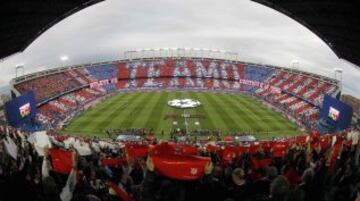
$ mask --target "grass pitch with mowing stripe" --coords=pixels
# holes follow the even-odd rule
[[[177,98],[192,98],[200,101],[202,105],[194,109],[187,109],[185,112],[191,115],[201,115],[205,118],[188,118],[188,130],[201,129],[220,129],[224,133],[234,131],[240,131],[250,133],[260,139],[274,137],[289,137],[300,133],[296,125],[290,122],[274,111],[266,107],[260,102],[244,95],[238,94],[213,93],[195,92],[133,92],[129,93],[124,93],[110,98],[74,118],[63,132],[71,134],[94,135],[106,138],[105,131],[111,128],[115,129],[120,128],[139,128],[154,129],[159,138],[161,132],[169,133],[170,129],[185,128],[184,118],[166,118],[167,115],[172,114],[182,115],[184,110],[174,108],[167,106],[167,101]],[[170,135],[167,135],[163,138],[168,139]]]

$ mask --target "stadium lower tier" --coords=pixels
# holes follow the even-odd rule
[[[96,138],[66,136],[54,131],[31,133],[0,125],[0,135],[2,142],[0,148],[0,200],[5,201],[21,200],[34,201],[84,201],[118,200],[135,201],[160,201],[169,200],[184,201],[207,200],[222,201],[227,200],[244,201],[331,200],[353,201],[359,198],[359,164],[360,148],[359,131],[354,130],[323,136],[313,133],[290,138],[242,143],[211,141],[197,143],[191,140],[184,143],[168,142],[158,142],[154,139],[138,142],[103,140]]]

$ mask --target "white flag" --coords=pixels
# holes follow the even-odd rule
[[[5,139],[3,140],[5,147],[6,150],[9,155],[16,160],[17,160],[17,147],[13,140],[9,137],[7,137],[5,141]]]

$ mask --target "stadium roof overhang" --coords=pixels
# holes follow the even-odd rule
[[[275,0],[251,0],[253,1],[274,9],[294,19],[309,29],[323,40],[334,52],[338,57],[346,60],[354,64],[359,68],[360,64],[360,1],[354,0]]]
[[[294,19],[308,28],[320,37],[335,53],[339,57],[347,60],[355,64],[360,67],[360,12],[357,11],[360,7],[360,2],[355,0],[341,1],[327,0],[329,1],[315,0],[252,0],[281,12]],[[10,1],[0,1],[0,11],[2,14],[0,21],[1,26],[0,39],[1,48],[0,49],[0,59],[22,51],[43,33],[58,22],[76,12],[104,0],[63,0],[59,1],[49,0],[14,0]]]
[[[104,0],[15,0],[5,1],[6,0],[0,2],[0,11],[1,15],[0,22],[1,29],[0,34],[0,60],[13,54],[22,51],[28,47],[34,40],[51,27],[63,19],[78,11],[102,1]]]

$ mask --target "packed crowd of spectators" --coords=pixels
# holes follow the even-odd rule
[[[316,126],[317,120],[318,120],[320,115],[320,111],[318,108],[312,107],[302,112],[294,110],[285,103],[281,103],[273,98],[274,97],[270,95],[266,96],[261,96],[257,94],[255,94],[256,97],[264,101],[269,104],[278,109],[278,112],[282,113],[283,115],[284,116],[291,120],[292,119],[288,117],[291,117],[295,119],[297,124],[304,128],[308,130],[310,130],[317,127]]]
[[[34,95],[37,102],[45,101],[46,100],[54,96],[80,87],[82,85],[77,80],[70,76],[65,73],[56,73],[58,74],[53,74],[41,77],[20,83],[20,84],[15,85],[15,88],[22,94],[30,90],[34,91]]]
[[[117,77],[117,73],[118,75],[117,69],[115,65],[102,65],[100,66],[96,66],[86,67],[85,70],[86,74],[94,80],[100,80],[109,79]]]
[[[177,201],[207,200],[222,201],[258,201],[262,200],[277,201],[297,200],[302,201],[354,201],[360,199],[360,174],[359,161],[360,149],[359,132],[353,131],[339,134],[320,136],[315,133],[277,141],[263,141],[247,144],[207,142],[203,144],[189,142],[182,144],[170,142],[159,142],[155,141],[135,143],[107,141],[96,138],[74,137],[64,135],[51,131],[47,133],[25,133],[10,127],[0,126],[0,200],[29,200],[94,201],[98,200]]]
[[[87,88],[81,89],[59,97],[44,104],[39,107],[39,112],[37,115],[37,120],[43,124],[53,128],[57,128],[59,124],[64,120],[72,116],[79,111],[83,109],[84,105],[100,97],[104,96],[108,92],[105,90],[99,90]]]
[[[34,91],[35,98],[37,102],[41,102],[58,95],[72,90],[77,89],[90,83],[95,81],[116,78],[118,73],[115,65],[107,65],[103,66],[93,66],[82,69],[69,70],[65,72],[57,73],[44,76],[23,82],[15,85],[15,88],[22,94],[30,90]],[[107,91],[115,89],[117,85],[110,84],[103,87],[103,89]]]
[[[162,58],[164,59],[142,60],[134,60],[116,65],[107,65],[91,66],[78,69],[73,69],[65,72],[44,76],[20,83],[14,86],[20,93],[24,93],[29,90],[33,90],[37,102],[45,101],[51,97],[57,96],[65,92],[79,88],[98,81],[105,80],[108,84],[103,85],[96,90],[98,93],[106,94],[118,89],[122,90],[141,89],[182,89],[240,91],[246,92],[254,95],[259,98],[267,101],[273,105],[282,109],[298,120],[306,123],[308,128],[313,128],[316,120],[319,115],[319,107],[322,103],[324,93],[335,96],[339,89],[339,86],[327,80],[315,75],[307,75],[302,73],[284,70],[263,66],[241,64],[229,61],[223,61],[207,59],[188,59],[186,58],[178,59]],[[40,116],[41,121],[59,122],[68,112],[74,110],[74,107],[82,107],[83,100],[78,99],[88,99],[86,92],[84,94],[70,93],[46,103],[44,109],[39,109],[43,111]],[[262,83],[266,83],[282,90],[280,94],[268,88],[261,88],[239,83],[240,79],[250,80]],[[114,78],[119,80],[118,84],[109,81]],[[91,96],[94,92],[89,92]],[[52,110],[48,112],[43,110]]]
[[[291,115],[300,120],[305,116],[308,117],[304,122],[309,122],[307,126],[313,129],[315,119],[319,116],[319,111],[318,107],[322,104],[324,94],[335,96],[339,89],[339,86],[316,75],[308,75],[298,72],[283,70],[262,66],[239,64],[231,62],[206,59],[179,59],[175,60],[169,59],[155,59],[153,60],[136,60],[125,63],[118,64],[118,77],[120,81],[118,85],[119,89],[147,89],[149,88],[190,89],[223,90],[234,91],[244,91],[253,94],[262,99],[268,100],[275,105],[285,109]],[[281,93],[275,92],[268,88],[260,88],[257,86],[239,84],[239,79],[255,81],[263,83],[267,83],[271,86],[281,89]]]

